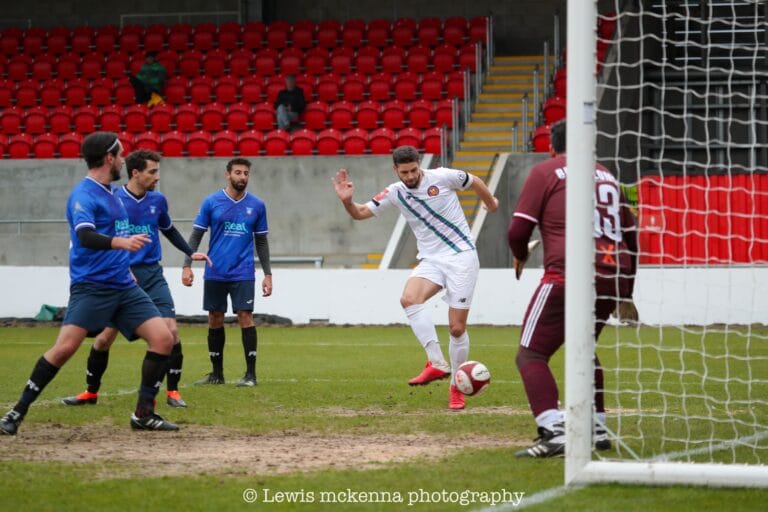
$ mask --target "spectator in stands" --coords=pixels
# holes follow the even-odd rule
[[[151,101],[153,105],[161,103],[167,74],[165,67],[157,61],[155,52],[147,52],[146,59],[139,72],[136,76],[131,76],[130,81],[135,91],[136,99],[137,103],[147,104]],[[155,99],[152,95],[156,95]]]
[[[286,75],[285,82],[287,87],[279,92],[275,104],[276,115],[278,127],[280,129],[286,130],[290,129],[292,123],[296,121],[305,108],[305,102],[303,90],[296,85],[296,80],[294,75]]]

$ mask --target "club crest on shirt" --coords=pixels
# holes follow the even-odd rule
[[[156,213],[156,206],[152,205],[149,209],[150,209],[150,213],[151,215],[155,215]]]
[[[439,193],[439,189],[437,186],[433,185],[429,187],[427,191],[428,196],[433,197],[437,196]]]
[[[253,208],[251,207],[246,207],[246,214],[250,216],[252,214],[253,210]]]

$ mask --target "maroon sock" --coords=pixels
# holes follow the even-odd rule
[[[546,362],[539,360],[531,360],[523,366],[519,370],[533,415],[536,417],[546,410],[558,408],[558,392],[557,385],[548,365]]]
[[[594,399],[596,412],[600,413],[605,412],[604,399],[604,374],[599,359],[595,355],[595,370],[594,374],[595,394]]]

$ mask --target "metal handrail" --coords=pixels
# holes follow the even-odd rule
[[[561,57],[560,34],[560,23],[559,14],[557,11],[554,15],[553,25],[554,23],[554,36],[553,40],[554,42],[553,47],[555,62],[555,69],[559,69],[561,66]]]
[[[551,90],[550,62],[549,47],[549,41],[545,39],[544,44],[544,94],[544,98],[549,97]]]
[[[529,106],[529,102],[528,93],[524,93],[522,100],[522,129],[523,139],[522,143],[523,145],[524,151],[528,151],[529,137],[528,128]]]
[[[534,126],[538,126],[540,122],[541,104],[540,100],[539,81],[539,65],[535,63],[533,73],[533,110]]]

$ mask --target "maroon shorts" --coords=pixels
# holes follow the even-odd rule
[[[524,318],[521,336],[520,346],[534,351],[549,357],[557,351],[564,341],[565,333],[565,285],[561,283],[541,281],[530,302]],[[596,279],[595,324],[595,336],[598,337],[606,321],[615,308],[619,297],[629,297],[629,282],[624,279],[601,279]]]

